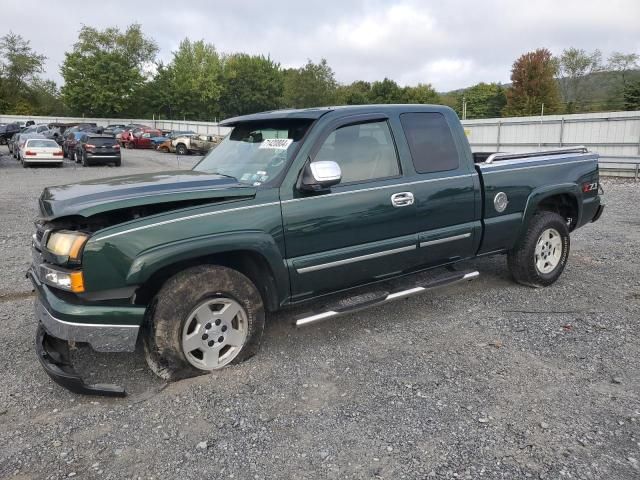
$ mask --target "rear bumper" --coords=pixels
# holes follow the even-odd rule
[[[66,302],[55,295],[48,286],[41,283],[32,267],[27,274],[36,289],[35,311],[36,317],[50,335],[63,340],[89,343],[96,351],[105,352],[127,352],[134,351],[140,326],[144,317],[145,308],[134,306],[114,306],[74,304]]]
[[[605,206],[604,204],[600,204],[597,209],[591,221],[591,222],[595,222],[599,220],[602,215],[605,208]]]

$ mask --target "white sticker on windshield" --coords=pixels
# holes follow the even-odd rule
[[[294,139],[265,139],[260,145],[259,149],[269,149],[286,150],[292,143]]]

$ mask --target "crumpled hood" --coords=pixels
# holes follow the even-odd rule
[[[219,201],[253,197],[257,188],[236,182],[237,180],[219,175],[189,170],[179,170],[108,178],[45,188],[40,198],[41,214],[46,220],[71,215],[78,215],[86,217],[107,211],[137,206],[198,199],[210,199]]]

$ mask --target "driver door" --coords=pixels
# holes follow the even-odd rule
[[[342,172],[342,182],[327,191],[316,194],[294,193],[281,192],[284,233],[291,283],[292,297],[294,301],[381,279],[402,272],[415,263],[417,239],[414,229],[415,207],[411,201],[397,202],[407,188],[403,183],[402,170],[392,134],[386,116],[360,116],[344,119],[329,127],[312,151],[311,161],[332,160],[340,165]]]

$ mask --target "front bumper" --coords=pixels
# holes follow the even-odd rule
[[[97,384],[91,385],[85,384],[79,375],[75,372],[70,359],[70,354],[68,344],[66,341],[50,336],[45,329],[42,324],[39,324],[36,334],[36,341],[35,345],[37,356],[44,370],[52,380],[61,386],[77,394],[109,396],[112,397],[122,397],[126,396],[126,392],[122,387],[110,384]]]
[[[140,326],[144,317],[145,307],[139,306],[124,306],[72,304],[64,301],[54,294],[49,287],[40,281],[33,267],[27,273],[34,286],[37,293],[35,304],[36,317],[50,335],[64,340],[89,343],[97,352],[127,352],[134,351]]]

